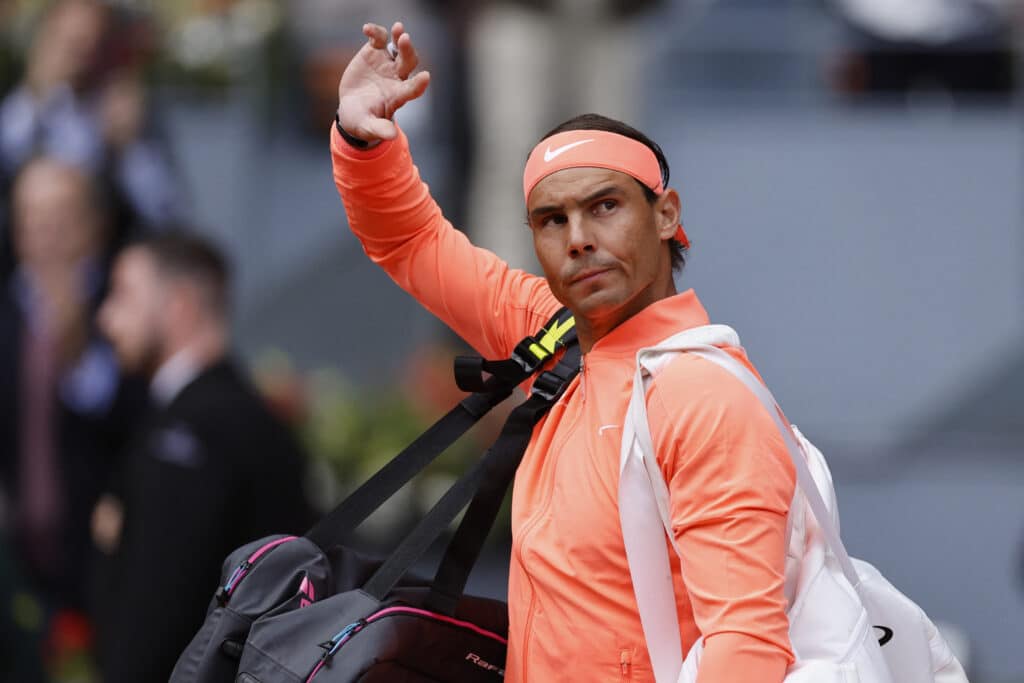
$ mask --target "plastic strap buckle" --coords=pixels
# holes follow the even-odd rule
[[[538,375],[532,387],[531,394],[539,396],[547,401],[553,400],[560,395],[579,372],[578,361],[579,357],[578,353],[574,354],[571,348],[554,367]]]
[[[542,350],[540,351],[546,355],[541,356],[536,353],[536,350],[541,348],[533,337],[526,337],[518,343],[512,352],[510,359],[517,363],[526,373],[531,374],[539,368],[542,363],[551,356]]]
[[[563,384],[561,379],[552,373],[546,371],[537,377],[530,393],[549,401],[554,400],[562,388]]]
[[[554,372],[550,371],[545,371],[537,377],[530,393],[549,401],[553,400],[561,394],[571,379],[568,381]]]

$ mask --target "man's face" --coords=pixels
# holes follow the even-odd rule
[[[99,324],[102,331],[111,342],[122,366],[127,371],[151,376],[161,359],[162,340],[164,336],[165,310],[167,302],[166,289],[152,257],[140,247],[126,249],[118,258],[112,271],[110,290],[99,311]]]
[[[51,161],[35,161],[22,172],[14,188],[13,208],[15,252],[18,262],[31,270],[42,271],[55,268],[68,269],[75,267],[81,260],[95,254],[99,247],[100,222],[96,209],[91,202],[88,180],[79,170]]]
[[[530,193],[527,210],[537,256],[552,291],[559,301],[597,332],[603,334],[655,301],[674,293],[669,249],[664,241],[673,236],[678,222],[678,197],[671,190],[651,205],[637,181],[624,173],[596,168],[571,168],[559,171],[541,180]]]

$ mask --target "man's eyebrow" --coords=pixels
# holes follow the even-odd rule
[[[623,190],[619,185],[613,184],[604,187],[584,198],[580,203],[587,204],[601,197],[614,194],[622,194]]]
[[[578,203],[587,204],[601,197],[616,194],[623,194],[622,188],[617,183],[603,187],[585,197]],[[536,218],[543,215],[560,211],[564,209],[563,205],[549,205],[536,208],[530,212],[530,218]]]

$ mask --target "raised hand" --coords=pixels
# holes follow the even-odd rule
[[[429,83],[429,73],[425,71],[411,75],[420,62],[411,38],[401,22],[396,22],[389,33],[383,26],[372,24],[363,25],[363,32],[369,40],[346,67],[339,84],[339,120],[343,129],[353,136],[368,142],[394,139],[397,134],[397,129],[391,119],[395,112],[408,102],[421,96]],[[388,49],[388,37],[396,48],[394,57]]]

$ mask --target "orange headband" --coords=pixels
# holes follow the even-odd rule
[[[662,183],[661,170],[654,152],[640,141],[611,132],[595,130],[574,130],[559,133],[543,140],[534,149],[530,155],[525,168],[523,182],[524,196],[527,202],[531,192],[540,181],[549,175],[568,168],[591,167],[608,169],[624,173],[636,179],[657,195],[661,195],[665,189]],[[681,224],[674,237],[688,249],[689,243]]]

